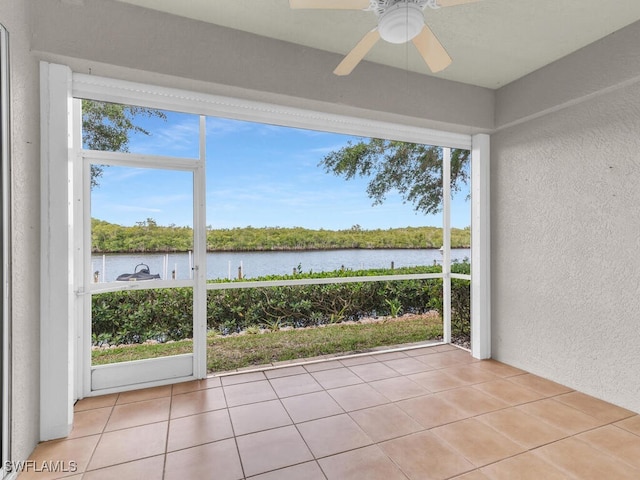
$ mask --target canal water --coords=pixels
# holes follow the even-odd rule
[[[442,260],[442,252],[437,249],[347,249],[343,250],[244,252],[216,252],[207,254],[207,279],[238,278],[240,270],[244,278],[253,278],[270,275],[280,275],[291,274],[294,269],[304,272],[334,271],[343,268],[354,270],[365,269],[400,267],[420,266],[440,264]],[[151,273],[159,273],[163,279],[190,279],[193,261],[191,253],[171,253],[169,254],[109,254],[92,256],[92,271],[99,282],[116,280],[117,276],[124,273],[133,273],[136,266],[140,264],[148,265]],[[462,261],[471,257],[471,249],[452,249],[451,254],[452,260]]]

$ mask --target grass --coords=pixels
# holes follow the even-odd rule
[[[306,329],[282,330],[267,333],[230,336],[209,335],[207,341],[208,371],[213,372],[231,371],[235,369],[268,364],[274,362],[307,358],[331,354],[344,354],[362,352],[377,347],[424,341],[439,338],[442,334],[442,322],[440,317],[435,315],[424,315],[360,324],[338,324]],[[187,340],[171,343],[148,345],[133,345],[93,351],[92,356],[93,365],[113,363],[187,353],[192,353],[192,341]]]

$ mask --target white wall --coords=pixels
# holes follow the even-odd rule
[[[616,70],[609,72],[610,92],[599,95],[588,95],[577,104],[503,130],[492,136],[491,202],[492,206],[492,351],[495,358],[640,413],[640,82],[629,82],[629,77],[616,87]],[[568,85],[558,83],[563,76],[546,76],[539,71],[537,77],[552,92],[556,87],[569,93]],[[565,66],[570,73],[575,57],[552,67],[554,73]],[[512,105],[509,111],[532,111],[526,106]],[[531,82],[526,78],[521,84],[510,86],[515,91]],[[597,63],[599,59],[595,54],[589,61]],[[582,86],[578,80],[574,86],[580,91]],[[635,51],[638,44],[636,24]]]
[[[39,133],[39,82],[38,63],[30,54],[30,33],[28,27],[27,4],[21,0],[3,0],[0,4],[0,22],[8,29],[10,36],[11,86],[11,117],[12,191],[13,195],[12,278],[13,297],[12,358],[13,373],[12,384],[12,460],[26,459],[39,439],[39,257],[40,216],[39,175],[40,150]]]

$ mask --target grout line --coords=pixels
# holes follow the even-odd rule
[[[326,480],[326,476],[320,466],[316,458],[312,454],[312,459],[278,468],[258,473],[249,477],[243,477],[247,480],[250,480],[263,475],[270,473],[277,472],[293,467],[301,465],[308,463],[316,463],[325,477]],[[304,479],[299,479],[302,480]]]
[[[236,434],[234,425],[231,417],[229,403],[228,405],[227,397],[224,385],[221,384],[220,388],[221,388],[225,404],[225,410],[229,418],[229,422],[233,436],[233,440],[235,445],[236,451],[242,472],[243,478],[246,478],[246,474],[243,461],[241,456],[237,439],[238,437]]]
[[[174,385],[171,385],[170,392],[169,408],[167,422],[167,428],[165,442],[165,446],[163,455],[162,478],[165,476],[167,467],[168,448],[168,444],[172,423],[171,414],[173,406],[174,397],[173,393]]]
[[[326,478],[326,476],[322,470],[314,454],[306,440],[300,431],[298,427],[298,423],[294,421],[294,420],[284,404],[282,398],[276,393],[276,395],[281,406],[284,410],[292,423],[291,424],[295,429],[304,444],[311,455],[312,459],[318,466]],[[325,388],[320,384],[314,379],[321,388],[323,392]],[[313,378],[309,372],[306,373]],[[270,381],[271,388],[274,388]],[[305,422],[298,422],[303,424]],[[290,396],[285,398],[291,398]],[[306,463],[305,461],[300,463]],[[316,393],[314,392],[308,392],[311,393]],[[283,468],[288,468],[287,466]]]
[[[103,438],[103,435],[108,424],[112,416],[120,394],[117,394],[113,405],[111,405],[111,410],[107,419],[99,434],[99,437],[93,450],[87,461],[83,474],[88,471],[89,467],[98,448]]]

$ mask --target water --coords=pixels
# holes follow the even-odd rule
[[[343,268],[355,270],[361,269],[390,268],[393,261],[395,267],[434,265],[434,262],[441,263],[442,255],[438,249],[420,249],[410,250],[402,249],[350,250],[337,250],[268,252],[217,252],[207,254],[207,279],[238,278],[238,270],[241,266],[245,278],[253,278],[261,276],[291,274],[294,269],[301,268],[302,272],[310,272],[331,271]],[[171,253],[169,254],[112,254],[92,256],[92,272],[97,272],[98,281],[115,281],[117,276],[124,273],[133,273],[136,266],[141,263],[148,265],[151,273],[159,273],[162,278],[172,278],[173,270],[177,279],[190,279],[192,257],[187,253]],[[461,261],[470,258],[470,249],[452,249],[451,254],[452,259]]]

